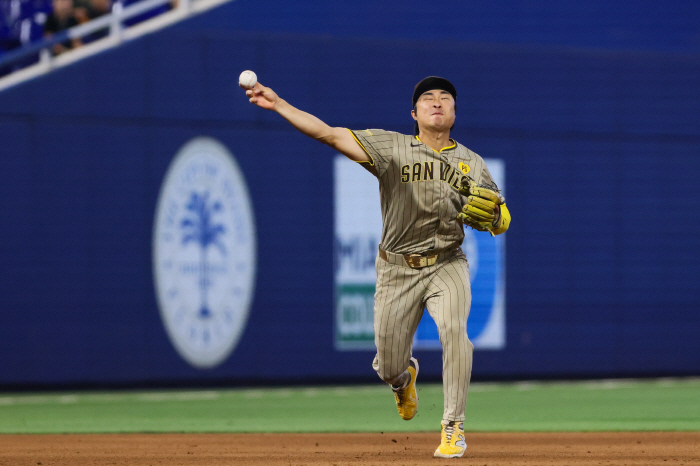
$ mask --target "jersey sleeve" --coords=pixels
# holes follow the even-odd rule
[[[396,133],[378,129],[369,129],[365,130],[349,130],[357,142],[369,156],[370,162],[361,162],[367,169],[378,177],[384,173],[389,165],[394,154],[397,138]]]

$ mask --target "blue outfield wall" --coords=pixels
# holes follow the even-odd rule
[[[697,53],[700,49],[700,3],[693,0],[669,0],[662,2],[651,0],[590,0],[575,3],[556,0],[440,0],[428,4],[422,0],[338,0],[331,2],[319,2],[315,0],[236,0],[220,9],[217,15],[208,15],[187,23],[185,27],[193,29],[220,29],[272,33],[318,34],[349,38],[443,40],[597,48],[601,49],[688,52]]]
[[[506,344],[504,349],[476,351],[473,378],[647,376],[700,374],[700,295],[696,282],[700,274],[700,225],[697,174],[700,170],[700,56],[667,53],[610,51],[528,45],[494,45],[468,42],[333,38],[290,34],[249,34],[222,29],[200,30],[188,23],[133,42],[0,94],[0,256],[4,265],[0,280],[0,385],[185,383],[374,380],[371,351],[336,351],[334,344],[334,248],[333,151],[295,132],[278,115],[252,107],[236,84],[239,71],[250,69],[288,101],[336,126],[412,131],[409,100],[416,81],[431,74],[449,77],[459,90],[455,138],[484,157],[504,160],[512,227],[506,235]],[[242,336],[230,356],[215,368],[197,369],[181,358],[169,340],[159,314],[152,273],[152,238],[156,203],[167,168],[182,146],[199,135],[214,138],[231,150],[245,178],[252,203],[257,234],[257,268],[252,305]],[[441,353],[420,350],[422,374],[437,379],[441,371]]]

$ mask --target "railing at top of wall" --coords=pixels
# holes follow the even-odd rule
[[[173,0],[144,0],[137,3],[124,7],[120,1],[115,1],[111,13],[82,24],[11,51],[0,57],[0,70],[20,66],[20,68],[6,76],[0,78],[0,90],[4,89],[24,80],[46,73],[55,67],[56,63],[69,61],[67,56],[76,54],[78,50],[89,48],[99,43],[108,45],[99,48],[102,49],[115,46],[125,40],[126,30],[135,29],[148,22],[157,21],[158,16],[138,24],[128,27],[124,26],[123,22],[167,4]],[[169,21],[162,24],[168,24],[231,0],[178,0],[177,7],[171,11],[160,14],[163,17],[171,15]],[[108,30],[108,34],[103,38],[62,54],[54,56],[51,52],[52,47],[56,44],[70,40],[85,37],[103,30]],[[21,68],[22,60],[35,62],[25,68]],[[38,62],[35,61],[38,54]],[[14,76],[21,74],[25,76]]]

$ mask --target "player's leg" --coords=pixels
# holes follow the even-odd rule
[[[462,257],[457,257],[441,267],[432,279],[427,291],[427,309],[437,326],[441,343],[443,347],[443,378],[444,404],[442,442],[434,456],[457,457],[462,456],[466,448],[464,441],[463,425],[472,366],[473,346],[468,338],[466,325],[471,303],[471,294],[467,261]]]
[[[422,301],[423,292],[420,279],[420,271],[403,266],[390,264],[378,257],[377,262],[377,287],[375,295],[374,321],[375,341],[377,352],[372,366],[382,380],[392,385],[396,399],[397,407],[402,418],[408,420],[414,416],[417,408],[418,399],[415,387],[415,380],[418,370],[417,361],[411,359],[413,337],[421,317],[423,308]]]
[[[387,263],[383,259],[377,258],[377,280],[374,309],[374,321],[375,341],[377,352],[373,365],[379,376],[387,383],[396,384],[409,365],[411,356],[413,337],[422,314],[422,300],[423,290],[419,288],[420,284],[420,271],[406,267]]]

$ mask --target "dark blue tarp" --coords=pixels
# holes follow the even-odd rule
[[[244,1],[236,3],[0,93],[0,259],[0,385],[185,383],[238,381],[373,380],[372,352],[337,352],[333,345],[333,150],[297,133],[277,115],[252,107],[236,84],[239,72],[249,68],[288,101],[334,125],[411,132],[410,97],[415,82],[430,74],[450,78],[459,90],[457,123],[452,136],[482,156],[504,159],[512,227],[506,235],[506,349],[476,352],[473,378],[638,376],[700,374],[700,292],[700,224],[697,174],[700,169],[700,55],[656,50],[613,50],[572,40],[570,31],[560,31],[563,45],[474,42],[467,31],[406,38],[392,25],[384,38],[353,38],[349,28],[335,36],[302,32],[242,32],[234,14]],[[154,213],[161,182],[175,153],[190,139],[202,135],[217,138],[233,152],[249,185],[258,233],[258,271],[250,319],[238,346],[224,364],[209,370],[194,369],[179,357],[168,339],[158,313],[151,269],[151,245]],[[441,372],[440,353],[421,352],[421,373],[437,379]],[[417,18],[404,18],[411,28]]]

